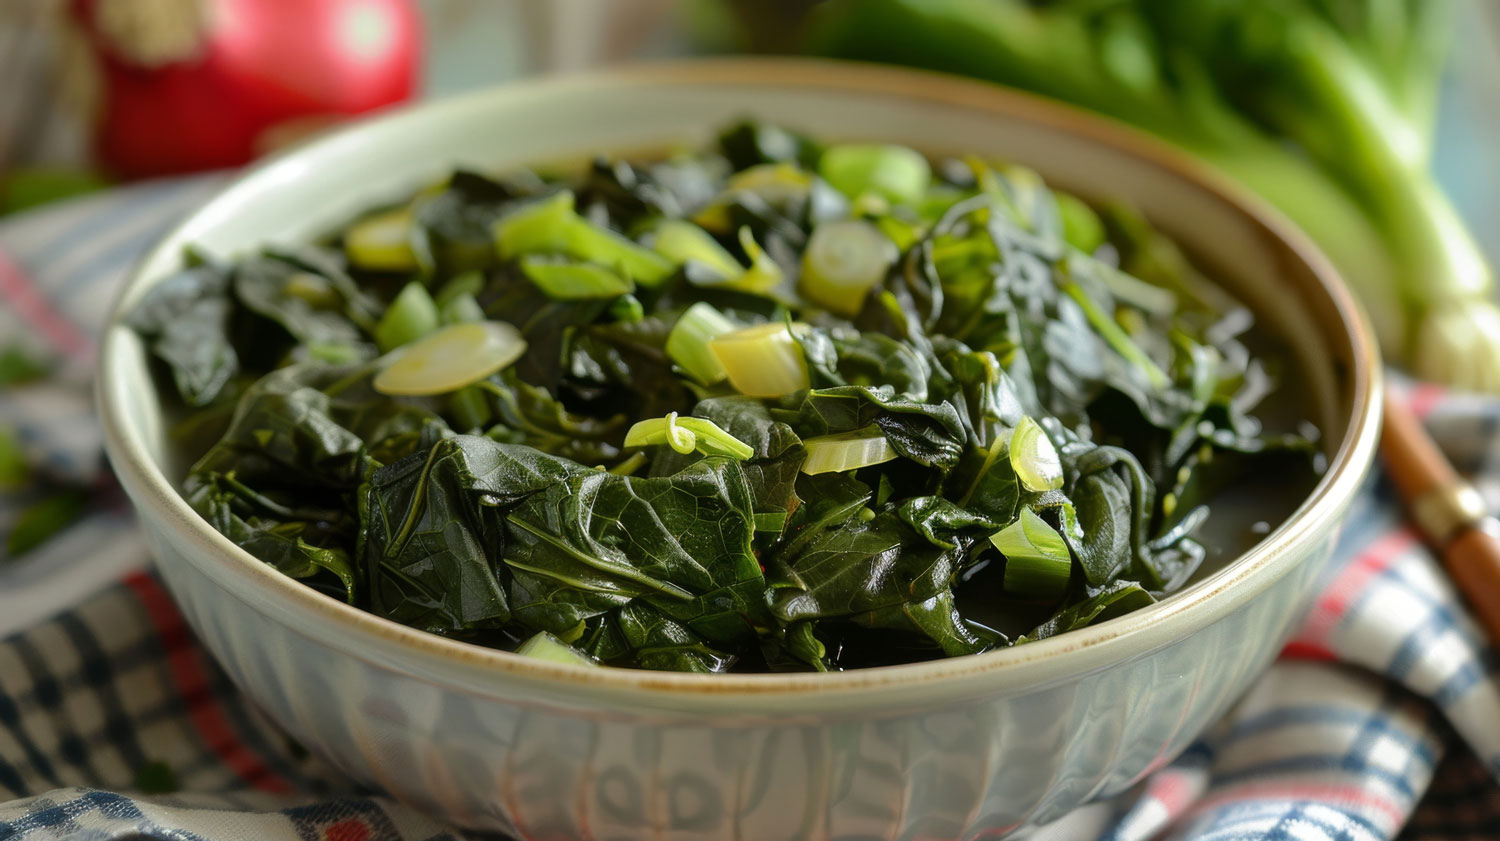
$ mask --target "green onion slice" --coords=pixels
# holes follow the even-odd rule
[[[819,174],[832,186],[851,198],[873,193],[892,202],[911,203],[920,200],[931,182],[931,168],[926,158],[914,150],[898,145],[849,144],[830,147],[823,154],[819,163]]]
[[[391,361],[373,379],[373,388],[382,393],[398,396],[422,396],[449,393],[481,380],[513,363],[525,353],[528,344],[515,327],[505,322],[487,321],[449,325],[405,346],[395,353]]]
[[[1004,586],[1007,591],[1025,596],[1050,600],[1060,598],[1066,590],[1072,571],[1072,559],[1063,537],[1031,509],[1023,507],[1019,519],[991,537],[991,542],[1005,557]]]
[[[692,261],[709,269],[725,279],[734,278],[745,272],[744,268],[714,237],[701,227],[685,220],[668,220],[657,227],[652,247],[660,254],[680,265]]]
[[[399,292],[377,324],[373,332],[377,343],[382,350],[388,351],[404,345],[432,332],[440,326],[442,320],[437,305],[424,285],[416,281],[409,283]]]
[[[462,293],[452,297],[446,302],[439,305],[440,318],[443,324],[450,324],[468,322],[477,322],[485,320],[485,314],[481,306],[472,294]]]
[[[650,287],[673,275],[676,267],[669,259],[611,230],[597,226],[577,214],[574,208],[574,196],[569,190],[520,208],[499,220],[494,229],[496,250],[502,259],[512,259],[526,255],[547,254],[559,255],[608,267],[630,280]]]
[[[1009,447],[1009,456],[1012,467],[1023,485],[1030,491],[1037,492],[1061,488],[1064,480],[1059,454],[1041,426],[1029,417],[1024,416],[1012,434]]]
[[[804,296],[833,312],[850,317],[858,313],[869,290],[883,279],[898,257],[895,245],[879,228],[867,221],[856,219],[825,221],[813,231],[803,256],[800,289]]]
[[[635,284],[605,266],[587,262],[577,262],[540,255],[530,255],[520,259],[519,263],[522,273],[549,297],[555,300],[579,300],[601,298],[613,298],[633,291]]]
[[[566,664],[593,667],[599,666],[597,661],[550,633],[542,631],[531,637],[516,650],[517,654],[535,659]]]
[[[407,272],[417,270],[418,263],[411,245],[413,218],[410,208],[402,207],[371,216],[357,223],[344,236],[345,252],[351,264],[359,268],[377,271]]]
[[[679,417],[675,411],[663,417],[636,422],[627,432],[624,443],[626,448],[666,444],[679,453],[688,454],[697,451],[707,455],[719,455],[741,460],[749,459],[755,454],[753,449],[709,420],[695,417]]]
[[[891,461],[899,456],[879,427],[873,425],[863,429],[809,438],[804,441],[806,455],[801,468],[802,473],[812,475],[833,472],[842,472]]]
[[[711,340],[735,330],[737,326],[708,303],[700,302],[688,308],[679,318],[667,337],[665,348],[668,355],[674,362],[702,385],[712,385],[725,379],[727,375],[725,368],[707,346]]]
[[[804,325],[795,324],[790,327],[782,322],[770,322],[740,329],[711,339],[708,343],[709,350],[724,369],[732,387],[742,394],[759,397],[776,397],[792,393],[809,387],[810,381],[806,360],[800,344],[791,331],[806,329]]]

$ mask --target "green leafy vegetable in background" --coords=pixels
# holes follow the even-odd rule
[[[824,55],[907,64],[971,75],[1035,91],[1131,122],[1194,153],[1268,198],[1317,240],[1360,293],[1388,353],[1428,379],[1486,391],[1500,391],[1500,311],[1493,300],[1493,272],[1429,170],[1438,86],[1453,9],[1452,0],[850,0],[830,0],[815,11],[803,48]]]
[[[1313,443],[1302,435],[1268,433],[1251,413],[1273,387],[1264,363],[1241,338],[1249,314],[1192,270],[1139,216],[1050,193],[1029,170],[974,160],[935,165],[912,150],[880,145],[825,146],[780,127],[747,122],[727,129],[716,151],[642,163],[600,160],[574,180],[461,173],[405,203],[362,217],[318,247],[218,264],[200,259],[146,296],[133,318],[195,435],[213,429],[217,442],[193,452],[184,495],[219,532],[279,571],[376,614],[424,630],[556,661],[689,671],[835,669],[971,653],[1063,632],[1148,603],[1182,585],[1209,551],[1198,536],[1213,491],[1273,467],[1294,496],[1315,479]],[[1114,258],[1149,269],[1150,282],[1126,274]]]

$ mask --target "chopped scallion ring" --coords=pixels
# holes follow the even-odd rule
[[[810,387],[810,379],[805,357],[800,344],[785,323],[771,322],[741,329],[716,337],[708,342],[709,350],[724,369],[731,385],[742,394],[759,397],[777,397]]]
[[[900,145],[849,144],[830,147],[823,154],[819,163],[819,174],[832,186],[853,200],[870,192],[895,203],[910,203],[919,201],[931,182],[931,169],[927,159],[915,150]]]
[[[892,461],[899,455],[879,428],[872,426],[860,430],[814,437],[805,440],[806,457],[801,467],[803,473],[811,475],[832,472],[842,472]]]
[[[355,267],[377,271],[407,272],[417,270],[418,264],[410,242],[414,219],[409,208],[402,207],[368,217],[350,228],[344,238],[344,249],[349,260]]]
[[[375,327],[374,336],[380,348],[385,351],[394,349],[426,335],[439,327],[442,321],[441,314],[431,295],[423,284],[418,281],[411,281],[399,292]]]
[[[528,344],[515,327],[505,322],[485,321],[476,323],[460,323],[444,327],[400,349],[389,364],[374,377],[372,384],[376,391],[395,396],[423,396],[449,393],[483,379],[513,363],[525,353]]]
[[[813,231],[803,256],[800,289],[804,296],[835,313],[851,317],[859,312],[870,289],[881,281],[899,256],[893,242],[874,225],[864,220],[850,219],[824,222]]]
[[[629,293],[635,288],[633,283],[605,266],[586,262],[578,262],[535,255],[520,258],[521,272],[549,297],[555,300],[578,300],[600,298],[612,298]]]
[[[1012,467],[1023,485],[1029,490],[1037,492],[1061,488],[1064,480],[1063,472],[1059,454],[1044,430],[1031,417],[1024,417],[1012,434],[1009,447],[1009,456]]]
[[[991,543],[1005,556],[1004,585],[1006,591],[1029,597],[1052,599],[1060,598],[1066,590],[1072,571],[1071,555],[1061,535],[1030,508],[1022,508],[1020,519],[990,537]]]
[[[692,261],[705,267],[725,279],[737,277],[745,272],[744,268],[714,237],[701,227],[685,220],[668,220],[657,227],[652,245],[656,252],[680,265]]]
[[[665,345],[666,352],[673,361],[702,385],[712,385],[725,379],[727,375],[724,367],[707,346],[711,340],[735,330],[737,326],[708,303],[700,302],[688,308],[680,317],[668,335]]]

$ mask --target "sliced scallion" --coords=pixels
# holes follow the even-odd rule
[[[322,276],[308,272],[296,272],[287,277],[283,284],[283,291],[288,295],[299,298],[315,309],[331,309],[337,307],[342,302],[342,298],[334,287]]]
[[[1093,254],[1106,240],[1106,231],[1098,214],[1084,202],[1071,194],[1056,192],[1054,196],[1062,223],[1063,237],[1068,244],[1087,254]]]
[[[440,320],[445,324],[450,324],[468,322],[477,322],[485,320],[485,314],[481,306],[472,294],[462,293],[439,305]]]
[[[916,202],[921,199],[931,180],[931,170],[927,159],[915,150],[900,145],[849,144],[830,147],[823,154],[819,162],[819,174],[831,185],[853,199],[869,192],[896,203]]]
[[[893,242],[875,225],[860,219],[826,221],[814,229],[803,256],[799,288],[803,295],[834,313],[852,317],[859,312],[870,289],[881,281],[899,256]]]
[[[440,309],[456,297],[465,294],[477,297],[484,287],[485,280],[483,274],[477,271],[469,271],[458,275],[443,285],[434,295],[434,299]]]
[[[754,456],[754,450],[709,420],[695,417],[679,417],[674,411],[662,418],[652,418],[635,423],[627,432],[624,443],[625,447],[638,447],[665,444],[681,454],[688,454],[697,451],[707,455],[719,455],[741,460]]]
[[[523,274],[549,297],[558,300],[577,300],[615,297],[632,292],[634,285],[611,269],[595,263],[573,261],[538,255],[532,255],[520,258],[519,264]]]
[[[437,329],[441,323],[440,313],[430,293],[420,282],[412,281],[399,292],[375,327],[374,336],[382,351],[388,351],[415,340]]]
[[[738,193],[751,193],[770,204],[779,205],[799,199],[810,191],[813,175],[790,163],[780,162],[756,165],[734,174],[727,180],[724,192],[694,217],[693,221],[704,228],[717,233],[726,234],[732,230],[732,221],[729,210]]]
[[[710,385],[722,381],[727,375],[724,367],[708,347],[710,341],[735,330],[737,326],[707,302],[699,302],[688,308],[679,318],[668,335],[665,345],[666,352],[673,361],[702,385]]]
[[[531,637],[516,650],[518,655],[544,661],[591,667],[598,667],[597,661],[550,633],[542,631]]]
[[[1009,457],[1013,469],[1023,485],[1030,491],[1037,492],[1061,488],[1064,480],[1059,454],[1044,430],[1031,417],[1023,417],[1013,432],[1009,443]]]
[[[894,460],[898,454],[878,427],[872,426],[860,430],[814,437],[804,440],[806,455],[801,468],[802,473],[812,475],[833,472],[843,472]]]
[[[748,227],[740,227],[737,238],[751,263],[750,267],[724,285],[727,287],[756,294],[764,294],[770,292],[782,282],[784,275],[780,267],[757,243]]]
[[[377,271],[408,272],[418,268],[416,256],[411,244],[413,217],[409,208],[402,207],[371,216],[354,225],[344,236],[344,249],[350,263],[359,268]]]
[[[680,265],[691,261],[703,266],[725,279],[736,277],[746,270],[711,234],[699,226],[684,220],[668,220],[657,228],[652,246],[658,253]]]
[[[1004,585],[1006,591],[1028,597],[1054,600],[1061,597],[1066,590],[1072,571],[1071,555],[1061,535],[1030,508],[1023,507],[1019,519],[990,538],[992,544],[1005,556]]]
[[[676,267],[669,259],[611,230],[597,226],[577,214],[572,192],[564,191],[509,214],[496,223],[494,233],[497,252],[502,259],[511,259],[527,255],[549,254],[560,255],[609,267],[628,279],[646,286],[658,284],[673,274]]]
[[[731,385],[742,394],[759,397],[777,397],[808,388],[810,381],[806,360],[800,344],[784,322],[772,322],[744,328],[719,336],[709,341],[708,347],[725,371]]]
[[[624,294],[612,301],[608,310],[610,317],[619,322],[628,324],[640,322],[644,318],[645,312],[643,303],[634,294]]]
[[[528,344],[515,327],[505,322],[487,321],[476,323],[463,323],[446,326],[402,348],[382,371],[376,374],[372,383],[375,390],[385,394],[403,396],[424,396],[452,392],[483,379],[513,363],[524,354]]]

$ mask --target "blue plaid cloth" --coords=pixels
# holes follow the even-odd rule
[[[156,578],[145,570],[146,552],[127,508],[104,468],[87,389],[94,339],[123,273],[151,242],[221,181],[213,176],[144,185],[0,222],[0,335],[60,362],[54,377],[0,394],[0,423],[14,429],[46,480],[84,487],[92,504],[76,525],[23,557],[0,564],[0,791],[0,840],[83,839],[406,841],[468,837],[350,783],[263,718],[198,646]],[[1119,800],[1088,806],[1032,836],[1047,841],[1250,841],[1366,841],[1500,838],[1500,683],[1493,656],[1429,553],[1402,523],[1388,488],[1376,478],[1358,504],[1321,593],[1296,639],[1230,714],[1180,758]],[[1492,506],[1500,504],[1500,403],[1407,383],[1403,391],[1459,466],[1473,475]],[[26,489],[0,496],[0,533],[6,533],[35,492]]]

